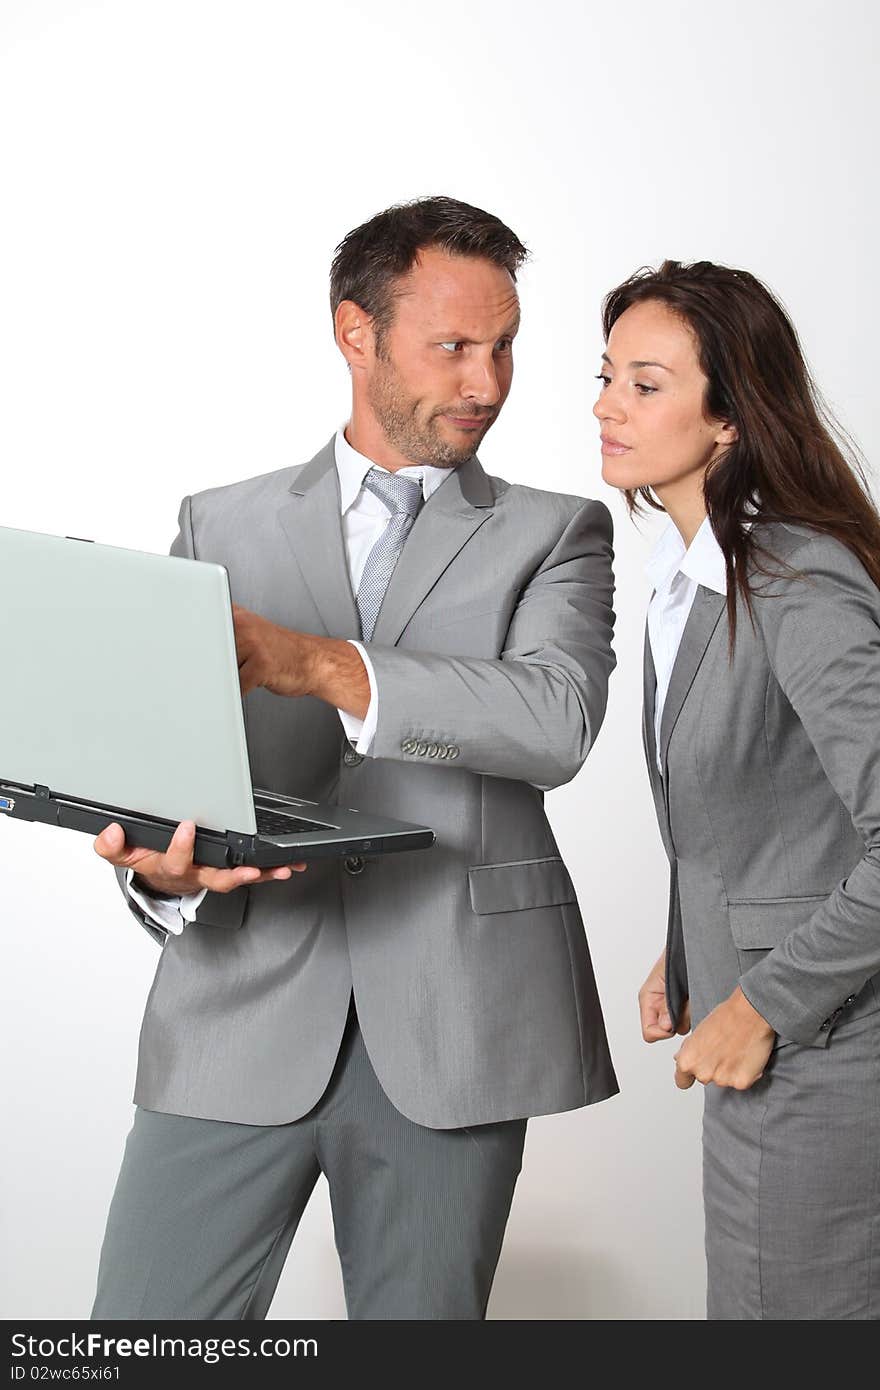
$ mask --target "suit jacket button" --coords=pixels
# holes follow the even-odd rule
[[[360,856],[350,856],[345,859],[344,864],[345,869],[351,876],[356,876],[362,873],[366,866],[365,860]]]
[[[428,746],[426,742],[420,741],[417,746],[416,750],[419,755],[423,755],[426,753]]]
[[[343,761],[346,766],[352,767],[360,765],[364,760],[364,756],[360,754],[353,748],[347,748],[343,755]]]
[[[856,1000],[856,995],[852,994],[845,1001],[845,1007],[849,1006]]]
[[[449,745],[448,753],[449,759],[454,759],[459,756],[460,750],[457,745]]]

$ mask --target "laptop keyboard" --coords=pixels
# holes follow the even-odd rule
[[[327,830],[336,828],[323,823],[319,823],[284,813],[259,808],[255,808],[257,829],[258,833],[287,835],[306,832]]]

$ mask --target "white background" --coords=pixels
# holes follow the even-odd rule
[[[789,306],[824,394],[871,459],[880,457],[876,411],[876,7],[869,1],[582,3],[477,0],[441,5],[343,0],[322,7],[266,0],[5,0],[0,13],[0,444],[3,524],[166,551],[182,494],[309,459],[346,415],[348,378],[332,341],[326,282],[333,248],[346,231],[393,201],[441,191],[495,211],[534,249],[520,282],[524,313],[513,394],[480,455],[487,470],[518,482],[602,497],[616,516],[619,663],[602,738],[575,783],[548,796],[549,814],[579,890],[623,1093],[600,1107],[534,1121],[489,1314],[506,1319],[701,1319],[704,1310],[698,1092],[673,1091],[671,1046],[644,1047],[637,1028],[636,990],[665,935],[666,873],[641,757],[639,715],[647,534],[632,528],[620,499],[602,484],[593,404],[602,293],[644,262],[707,257],[748,268],[766,280]],[[4,1135],[0,1163],[3,1234],[1,1317],[86,1317],[104,1222],[127,1129],[139,1022],[158,949],[134,923],[86,837],[6,822],[0,828],[4,951],[2,1025]],[[272,1317],[345,1316],[324,1184],[308,1209],[273,1306]],[[159,653],[159,628],[124,635]]]

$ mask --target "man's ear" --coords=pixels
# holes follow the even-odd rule
[[[335,335],[337,345],[352,370],[363,369],[373,352],[374,341],[371,318],[358,304],[350,300],[342,300],[338,306],[334,315]]]

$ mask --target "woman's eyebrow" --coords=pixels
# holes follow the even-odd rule
[[[640,369],[646,367],[657,367],[673,374],[672,369],[659,362],[643,360],[634,360],[629,363],[630,368]],[[608,354],[604,352],[602,354],[602,360],[608,363],[608,365],[613,366],[612,360]]]
[[[649,361],[637,360],[630,363],[631,367],[639,369],[646,367],[656,367],[671,373],[672,369],[661,363],[654,361]]]

